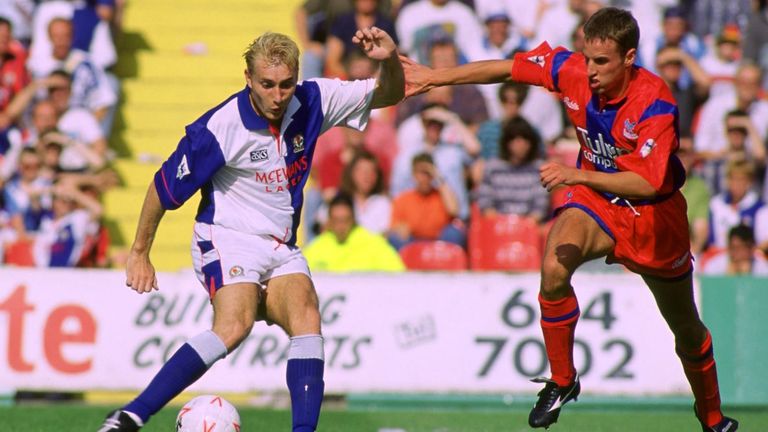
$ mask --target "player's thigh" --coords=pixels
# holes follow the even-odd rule
[[[692,349],[700,346],[704,339],[706,330],[700,319],[695,303],[692,279],[690,274],[681,279],[669,280],[646,276],[642,277],[653,294],[659,309],[662,315],[675,335],[679,344],[690,344]]]
[[[579,265],[587,261],[607,255],[612,251],[615,244],[612,238],[604,231],[593,217],[580,208],[571,207],[563,210],[557,217],[547,237],[544,254],[544,272],[551,271],[566,271],[571,275]]]
[[[246,282],[226,285],[217,290],[212,300],[214,312],[213,330],[224,342],[230,351],[236,347],[250,332],[257,315],[260,295],[260,287],[254,283]]]
[[[320,333],[320,318],[318,306],[318,298],[313,283],[307,274],[301,273],[290,273],[271,278],[266,283],[265,296],[263,304],[264,308],[260,313],[267,321],[275,323],[281,326],[289,336],[295,336]]]

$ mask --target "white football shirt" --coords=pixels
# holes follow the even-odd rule
[[[299,83],[286,111],[278,134],[273,134],[266,119],[259,116],[250,103],[248,87],[235,94],[188,126],[177,148],[164,163],[155,175],[154,181],[163,207],[167,209],[177,209],[199,189],[203,195],[196,218],[198,222],[213,224],[251,234],[270,235],[289,245],[295,244],[303,200],[303,188],[308,178],[317,139],[319,135],[334,126],[344,126],[360,130],[365,129],[370,113],[370,105],[375,87],[375,80],[346,81],[325,79],[315,79]]]

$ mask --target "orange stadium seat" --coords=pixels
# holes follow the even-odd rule
[[[452,243],[441,241],[417,241],[404,246],[400,251],[400,255],[407,269],[412,270],[455,270],[453,271],[466,270],[468,267],[468,260],[466,252],[459,246]]]
[[[477,270],[533,271],[540,269],[542,250],[542,236],[541,229],[536,221],[530,218],[514,215],[499,215],[494,217],[479,217],[472,220],[469,231],[469,245],[470,269]]]

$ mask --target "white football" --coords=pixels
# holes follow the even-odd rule
[[[233,405],[220,396],[212,395],[202,395],[192,399],[183,406],[177,415],[176,424],[176,432],[240,432],[240,420],[239,413]]]

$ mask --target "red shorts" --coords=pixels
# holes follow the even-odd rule
[[[659,202],[643,205],[633,205],[635,210],[622,201],[615,204],[587,186],[571,186],[566,195],[566,201],[556,212],[572,207],[580,209],[593,218],[598,224],[615,242],[614,251],[605,258],[607,263],[619,263],[635,273],[666,279],[675,279],[688,275],[692,269],[692,256],[690,252],[690,243],[686,201],[680,192],[676,192],[671,196]]]

